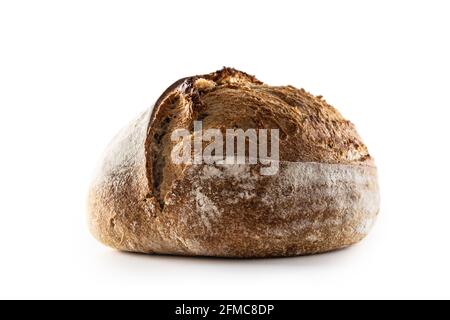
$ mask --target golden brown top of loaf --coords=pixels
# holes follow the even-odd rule
[[[210,128],[219,129],[279,129],[280,136],[279,153],[280,161],[333,163],[338,164],[373,165],[373,162],[365,146],[352,123],[343,118],[341,114],[321,97],[314,96],[302,89],[298,89],[291,86],[270,86],[243,72],[228,67],[219,71],[206,75],[183,78],[168,88],[155,104],[149,126],[146,148],[148,177],[156,194],[163,194],[170,189],[171,183],[182,174],[183,167],[172,165],[169,157],[174,144],[169,137],[174,130],[184,128],[192,131],[194,121],[203,120],[203,130]]]

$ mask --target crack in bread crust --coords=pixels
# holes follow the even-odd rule
[[[148,135],[145,146],[147,161],[147,176],[152,192],[148,197],[154,197],[157,201],[161,212],[164,208],[164,197],[173,182],[176,177],[165,177],[168,171],[167,157],[170,153],[166,149],[171,147],[171,143],[167,138],[172,130],[185,128],[192,131],[194,121],[202,120],[206,116],[205,107],[200,98],[204,91],[211,88],[207,84],[213,84],[212,89],[217,85],[229,83],[244,83],[263,84],[254,77],[231,68],[225,68],[219,71],[207,75],[184,78],[177,81],[166,90],[157,101],[154,106],[148,128]]]

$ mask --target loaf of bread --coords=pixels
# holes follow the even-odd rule
[[[322,98],[290,86],[276,87],[266,85],[248,74],[228,68],[210,74],[181,79],[167,89],[151,108],[118,134],[110,145],[89,192],[89,223],[91,232],[99,241],[117,250],[154,254],[247,258],[291,256],[321,253],[346,247],[358,242],[368,234],[379,212],[379,194],[376,169],[373,159],[352,124]],[[278,144],[278,157],[271,162],[251,161],[249,152],[242,161],[196,161],[194,152],[190,162],[176,163],[172,156],[180,151],[180,141],[172,139],[176,129],[190,133],[190,141],[195,140],[194,135],[211,129],[222,133],[229,129],[255,130],[259,132],[275,129],[278,134],[271,144]],[[272,174],[264,173],[268,163],[275,164]],[[202,141],[199,151],[204,151],[208,144]],[[203,123],[201,128],[196,128],[195,123]]]

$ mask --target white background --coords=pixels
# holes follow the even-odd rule
[[[449,126],[447,117],[450,112],[450,3],[446,1],[211,1],[0,1],[0,298],[147,298],[151,299],[204,298],[291,299],[314,298],[450,298]],[[378,164],[382,194],[382,209],[376,227],[367,239],[353,248],[334,253],[310,257],[248,261],[149,256],[120,253],[102,246],[89,235],[86,226],[86,195],[92,174],[106,145],[119,129],[152,104],[166,87],[181,77],[215,71],[223,66],[234,67],[255,75],[266,83],[277,85],[291,84],[322,95],[356,125]]]

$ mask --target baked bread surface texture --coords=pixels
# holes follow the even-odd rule
[[[372,227],[379,210],[379,193],[376,167],[372,158],[353,125],[323,99],[291,86],[279,87],[268,86],[248,74],[232,69],[226,68],[215,73],[181,79],[166,90],[153,107],[134,121],[117,136],[110,145],[89,192],[89,224],[92,234],[102,243],[120,250],[145,253],[246,258],[306,255],[340,249],[358,242],[366,236]],[[261,164],[174,164],[170,157],[178,142],[171,139],[173,130],[185,129],[194,134],[194,121],[202,121],[203,130],[214,129],[279,129],[279,171],[274,175],[261,175]]]

